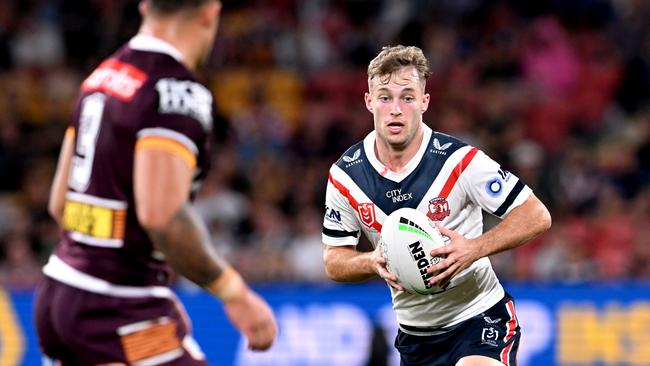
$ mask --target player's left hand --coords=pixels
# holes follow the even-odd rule
[[[380,278],[384,280],[392,287],[399,291],[404,291],[404,287],[399,284],[397,276],[387,270],[387,262],[382,253],[381,245],[377,245],[373,252],[370,255],[371,261],[373,262],[374,270]]]
[[[427,270],[430,274],[440,272],[429,280],[430,284],[444,288],[446,288],[454,277],[478,259],[477,254],[478,252],[476,247],[471,241],[455,231],[445,228],[438,224],[436,226],[441,234],[449,238],[448,244],[444,246],[431,251],[431,256],[444,258],[434,265],[430,266]]]

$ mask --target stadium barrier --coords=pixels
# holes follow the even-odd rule
[[[368,283],[360,285],[310,285],[280,284],[257,286],[257,290],[268,300],[277,313],[280,326],[279,340],[269,353],[254,353],[246,350],[245,343],[228,323],[218,302],[201,291],[179,290],[178,293],[193,320],[194,334],[213,366],[367,366],[371,353],[375,357],[388,357],[388,365],[396,366],[400,363],[392,346],[395,333],[395,323],[388,290],[382,283]],[[517,284],[505,284],[506,289],[515,296],[518,316],[524,332],[518,357],[520,366],[586,365],[650,365],[650,284],[628,283],[566,286],[554,284]],[[0,366],[37,366],[41,364],[32,319],[33,294],[9,292],[0,289]]]

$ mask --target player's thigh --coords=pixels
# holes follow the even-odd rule
[[[456,366],[504,366],[504,364],[492,358],[484,356],[478,356],[475,355],[471,356],[467,356],[460,359],[456,364]]]
[[[107,342],[99,344],[84,344],[86,349],[101,347],[104,352],[112,352],[113,360],[127,364],[147,364],[165,366],[206,366],[203,354],[189,332],[189,320],[182,305],[174,298],[152,298],[150,299],[121,299],[110,307],[117,311],[117,315],[101,321],[95,320],[95,331],[102,333],[97,335],[107,337]]]
[[[173,298],[119,298],[87,292],[56,282],[57,290],[67,300],[54,303],[50,312],[52,316],[51,323],[62,348],[73,354],[74,361],[65,361],[65,357],[59,352],[46,352],[49,356],[63,362],[62,366],[82,365],[87,366],[108,365],[145,364],[165,366],[205,366],[202,355],[189,333],[189,323],[183,307]]]

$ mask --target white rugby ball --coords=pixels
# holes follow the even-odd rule
[[[434,224],[423,212],[410,208],[401,208],[391,213],[384,221],[380,236],[383,255],[387,262],[387,269],[397,276],[399,283],[409,292],[425,295],[441,291],[440,287],[430,285],[429,280],[435,275],[426,271],[428,267],[439,262],[441,257],[434,257],[430,255],[431,250],[445,245],[445,240]]]

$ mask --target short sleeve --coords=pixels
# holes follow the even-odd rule
[[[462,185],[467,192],[471,200],[486,211],[491,213],[496,216],[501,218],[508,214],[512,209],[520,205],[531,195],[532,191],[529,187],[516,176],[503,168],[496,162],[481,151],[479,151],[466,170],[461,176],[460,180]]]
[[[336,185],[330,169],[330,177],[328,180],[326,191],[325,214],[323,224],[322,240],[324,244],[334,246],[357,245],[360,237],[360,226],[355,212],[349,202],[347,197],[341,191],[343,188],[340,183]]]
[[[213,98],[211,92],[204,86],[196,81],[171,78],[164,78],[156,81],[152,87],[151,108],[143,117],[143,122],[137,132],[138,147],[155,146],[166,149],[195,164],[199,156],[203,151],[207,138],[211,132],[213,120]]]

